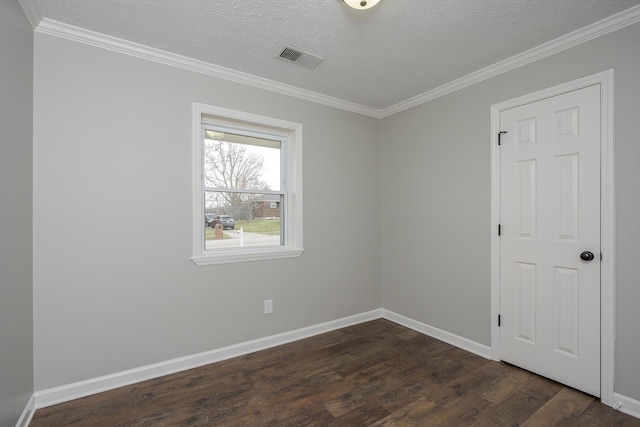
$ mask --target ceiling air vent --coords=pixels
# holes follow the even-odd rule
[[[310,69],[314,68],[324,59],[320,57],[291,47],[285,46],[280,52],[277,57],[286,61],[293,62],[297,64],[305,67]]]

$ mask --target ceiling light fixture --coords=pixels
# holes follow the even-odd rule
[[[368,9],[376,5],[381,0],[341,0],[349,6],[355,9],[360,10]]]

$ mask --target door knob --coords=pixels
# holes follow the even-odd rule
[[[580,259],[584,261],[592,261],[595,257],[593,253],[589,251],[585,251],[580,254]]]

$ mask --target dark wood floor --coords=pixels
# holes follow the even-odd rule
[[[39,410],[35,414],[31,426],[318,426],[560,426],[640,426],[640,420],[618,412],[602,404],[595,398],[506,364],[487,360],[385,320],[376,320],[234,359],[171,375]]]

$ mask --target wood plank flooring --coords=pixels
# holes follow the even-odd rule
[[[640,420],[621,413],[602,404],[595,398],[507,364],[490,361],[383,319],[346,328],[278,347],[38,410],[31,423],[30,427],[83,426],[490,426],[640,426]]]

